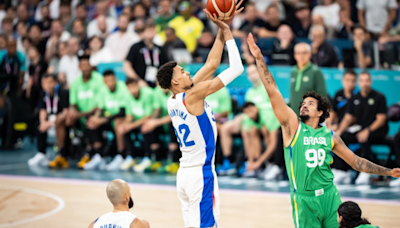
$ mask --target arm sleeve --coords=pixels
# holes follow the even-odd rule
[[[319,70],[318,69],[315,73],[315,83],[314,85],[315,91],[324,97],[328,98],[328,96],[325,83],[324,77],[321,71]]]
[[[224,85],[226,86],[242,73],[244,69],[239,51],[234,39],[226,41],[227,48],[228,50],[229,64],[229,68],[224,71],[220,74],[218,76]]]
[[[378,108],[377,113],[382,114],[386,114],[387,112],[387,108],[386,99],[384,95],[380,95],[380,97],[378,101],[377,100],[378,104]]]

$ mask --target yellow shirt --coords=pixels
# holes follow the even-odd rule
[[[192,52],[196,49],[197,40],[201,35],[204,28],[202,21],[197,18],[193,16],[186,21],[184,19],[182,16],[178,16],[169,22],[169,26],[175,29],[176,33],[176,34],[185,44],[187,48],[190,52]]]

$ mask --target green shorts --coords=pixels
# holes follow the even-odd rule
[[[316,196],[316,192],[312,191],[296,191],[296,194],[291,190],[292,215],[294,220],[295,228],[335,228],[339,227],[337,219],[337,211],[341,201],[339,192],[334,184],[323,189],[323,195]]]
[[[269,132],[275,131],[275,130],[279,129],[280,125],[280,124],[275,115],[272,109],[269,109],[265,110],[260,110],[260,120],[258,123],[252,120],[249,116],[245,115],[244,116],[242,122],[241,127],[244,127],[246,131],[249,131],[251,127],[254,127],[259,130],[264,126],[266,127]]]

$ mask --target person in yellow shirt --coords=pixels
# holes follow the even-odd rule
[[[169,22],[169,27],[174,28],[178,37],[184,42],[189,52],[193,52],[196,47],[197,39],[201,36],[204,26],[201,20],[192,15],[192,10],[191,5],[189,1],[182,1],[179,6],[179,15]]]

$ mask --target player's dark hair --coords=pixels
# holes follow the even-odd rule
[[[109,69],[108,69],[104,71],[103,74],[104,77],[110,76],[114,76],[115,78],[115,74],[113,70]]]
[[[126,80],[126,85],[133,84],[138,84],[139,81],[135,78],[130,78],[129,76]]]
[[[171,82],[173,74],[173,68],[177,66],[177,62],[173,61],[172,61],[165,63],[158,71],[157,75],[157,79],[159,84],[163,89],[167,89],[171,86]]]
[[[89,55],[81,55],[83,56],[78,56],[79,62],[83,61],[84,60],[85,60],[89,61],[90,57]]]
[[[330,101],[327,98],[323,97],[319,94],[314,91],[309,91],[311,92],[306,92],[303,96],[303,101],[301,102],[300,103],[299,110],[302,106],[302,104],[304,100],[305,99],[309,97],[316,98],[314,99],[318,100],[318,108],[317,106],[318,111],[323,111],[323,114],[320,116],[319,123],[323,123],[325,120],[325,119],[329,118],[331,109],[332,109]]]
[[[348,70],[347,68],[344,74],[345,76],[345,74],[349,74],[354,76],[357,77],[357,73],[353,70],[355,69],[350,68]]]
[[[242,111],[243,110],[249,107],[255,106],[255,104],[251,102],[245,102],[242,107]]]
[[[339,228],[352,228],[365,224],[371,224],[367,219],[363,218],[361,218],[361,214],[362,214],[361,210],[357,203],[350,201],[348,201],[341,204],[338,209],[338,213],[341,217],[342,215],[342,220],[339,225]]]

